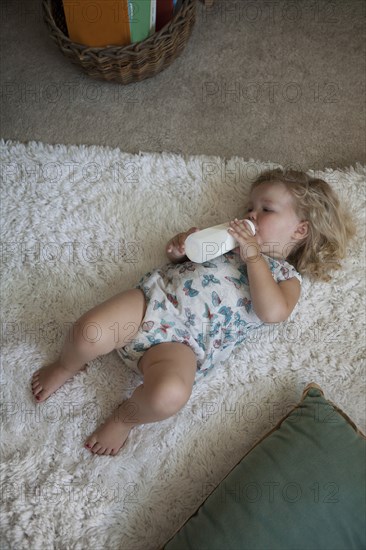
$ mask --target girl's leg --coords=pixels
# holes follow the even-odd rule
[[[77,372],[82,369],[85,364],[98,356],[106,354],[125,345],[134,338],[140,326],[145,314],[146,306],[145,296],[140,289],[132,289],[118,294],[84,314],[70,329],[59,358],[53,363],[43,367],[34,373],[32,380],[32,390],[35,397],[39,402],[43,401],[59,388],[63,383]]]
[[[115,455],[125,442],[130,431],[134,426],[163,420],[178,412],[187,402],[191,394],[196,372],[196,357],[191,348],[184,344],[175,342],[157,344],[145,352],[139,363],[139,367],[144,377],[144,383],[138,386],[131,396],[116,409],[103,425],[96,430],[86,441],[86,446],[94,453],[108,455]]]

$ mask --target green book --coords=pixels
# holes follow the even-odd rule
[[[129,19],[130,25],[131,43],[139,42],[144,40],[149,37],[150,33],[151,25],[151,0],[128,0]]]

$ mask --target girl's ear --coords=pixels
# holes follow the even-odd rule
[[[294,235],[297,240],[301,240],[307,237],[307,236],[309,232],[309,222],[307,221],[303,221],[299,223],[295,231]]]

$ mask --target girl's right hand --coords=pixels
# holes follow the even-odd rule
[[[200,231],[200,229],[196,227],[192,227],[186,232],[180,233],[174,237],[167,243],[166,248],[166,252],[169,259],[171,262],[182,260],[185,256],[185,246],[184,244],[187,237],[191,234],[195,232]]]

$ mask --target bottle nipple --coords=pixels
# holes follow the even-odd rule
[[[253,237],[256,233],[255,227],[253,222],[251,220],[247,219],[243,220],[248,224],[250,228],[253,235]]]

